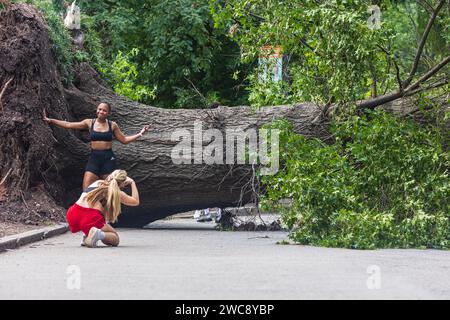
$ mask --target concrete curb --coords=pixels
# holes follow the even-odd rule
[[[69,230],[68,225],[66,224],[58,224],[58,225],[47,227],[41,229],[28,231],[23,233],[8,236],[0,238],[0,252],[17,248],[24,245],[53,237],[54,236],[63,234]]]

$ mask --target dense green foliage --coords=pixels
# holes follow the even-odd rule
[[[82,12],[81,25],[84,36],[83,50],[76,49],[71,41],[69,32],[64,28],[63,21],[69,2],[62,0],[16,0],[34,4],[41,10],[50,27],[50,31],[60,72],[65,84],[73,80],[73,62],[88,62],[101,73],[117,93],[142,102],[168,108],[203,108],[218,100],[223,105],[245,104],[248,93],[243,88],[246,82],[246,74],[251,65],[245,67],[241,64],[238,44],[226,37],[227,29],[215,29],[208,5],[207,0],[148,0],[132,2],[123,0],[99,1],[77,0]],[[124,66],[130,73],[125,77]]]
[[[102,41],[100,35],[96,30],[95,25],[94,18],[82,13],[81,16],[81,28],[84,35],[84,51],[77,51],[77,54],[81,52],[86,55],[85,60],[91,64],[91,66],[100,71],[101,71],[108,67],[110,64],[108,60],[104,51]]]
[[[137,54],[129,57],[129,63],[135,65],[137,73],[135,84],[152,90],[156,88],[155,95],[142,95],[138,100],[164,107],[178,108],[205,107],[217,99],[223,104],[240,104],[242,95],[238,86],[244,78],[234,71],[239,70],[239,47],[225,36],[225,30],[214,29],[211,15],[206,1],[180,0],[148,0],[139,2],[121,1],[96,2],[90,1],[79,1],[82,11],[88,16],[92,17],[92,25],[99,34],[103,44],[103,52],[109,61],[115,61],[119,52],[129,52],[137,48]],[[115,77],[108,77],[113,88],[117,85]]]
[[[137,48],[139,53],[130,57],[129,62],[135,66],[137,73],[134,84],[154,91],[154,95],[138,95],[141,101],[164,107],[205,107],[217,99],[223,104],[233,105],[250,103],[256,106],[306,101],[312,101],[321,104],[332,101],[344,104],[397,89],[397,65],[400,78],[404,80],[410,71],[418,41],[429,17],[429,12],[414,1],[381,1],[381,29],[371,29],[367,22],[370,17],[369,7],[372,2],[368,0],[340,1],[287,1],[237,0],[233,1],[211,0],[149,0],[133,2],[118,0],[99,2],[79,0],[82,11],[82,26],[85,36],[85,52],[74,53],[76,61],[88,61],[100,71],[106,71],[121,52],[128,53]],[[258,81],[258,68],[253,68],[265,44],[280,45],[289,60],[289,69],[284,82]],[[429,37],[419,71],[426,71],[448,53],[450,16],[448,8],[443,8]],[[58,46],[58,56],[64,69],[70,70],[70,46]],[[63,0],[53,0],[54,9],[45,8],[45,12],[64,14]],[[112,88],[118,85],[111,73],[104,73]],[[32,3],[49,3],[51,0],[39,0]]]
[[[294,134],[289,124],[282,121],[272,125],[283,130],[280,143],[280,159],[283,168],[275,176],[263,176],[262,181],[267,192],[264,198],[265,205],[283,211],[283,221],[291,230],[290,237],[298,243],[355,248],[398,247],[423,247],[448,248],[450,243],[449,169],[449,153],[444,147],[448,138],[448,118],[446,128],[441,114],[435,118],[432,125],[420,127],[415,123],[379,112],[370,112],[362,116],[349,116],[356,101],[398,90],[400,81],[407,79],[411,71],[419,42],[430,16],[430,7],[419,1],[377,1],[381,8],[381,22],[378,29],[368,22],[372,12],[368,10],[373,1],[366,0],[341,1],[337,0],[323,1],[209,0],[210,6],[217,27],[230,28],[230,36],[240,44],[244,61],[253,61],[260,57],[264,46],[280,46],[289,59],[289,72],[284,74],[285,82],[260,81],[258,68],[249,77],[249,101],[256,107],[267,105],[312,101],[322,105],[333,102],[346,106],[344,114],[333,119],[332,135],[336,139],[331,145]],[[449,8],[444,7],[439,14],[430,34],[413,80],[417,79],[447,56],[449,44]],[[432,106],[430,98],[423,94],[416,104],[427,108]],[[450,88],[446,85],[427,94],[444,95]],[[448,66],[435,75],[435,79],[445,79],[449,73]],[[282,205],[282,199],[291,199],[291,205],[287,207]],[[435,8],[439,1],[430,1]],[[430,117],[437,114],[429,112]]]
[[[355,116],[333,127],[332,132],[335,136],[336,143],[327,145],[318,140],[309,140],[294,133],[289,123],[283,121],[273,124],[274,128],[282,129],[280,140],[280,160],[283,166],[276,175],[262,177],[268,189],[265,201],[266,206],[274,206],[283,212],[283,220],[292,230],[290,237],[296,241],[306,244],[355,248],[396,247],[421,247],[446,248],[450,247],[450,183],[448,170],[450,163],[450,154],[442,149],[442,136],[430,129],[419,128],[414,122],[399,119],[378,110],[361,117]],[[278,200],[293,199],[289,208],[278,204]]]
[[[209,0],[215,22],[218,27],[228,27],[233,29],[232,36],[242,47],[243,57],[246,61],[252,61],[261,55],[261,49],[264,45],[281,46],[285,54],[290,56],[288,80],[282,89],[279,84],[252,81],[252,104],[260,105],[283,102],[293,102],[312,101],[323,105],[330,101],[345,104],[394,90],[398,88],[396,64],[398,65],[400,78],[404,80],[409,73],[416,51],[417,45],[429,17],[429,13],[423,14],[424,9],[415,2],[379,1],[381,8],[381,20],[380,29],[372,28],[368,21],[371,16],[369,8],[373,1],[368,0],[354,0],[350,1],[334,0],[327,1],[303,0],[284,1],[250,0]],[[449,39],[449,8],[444,8],[438,17],[425,49],[427,53],[419,66],[419,71],[423,71],[440,61],[444,55],[448,55]],[[433,50],[436,46],[442,50]],[[435,5],[438,1],[430,1]]]
[[[116,93],[128,97],[133,100],[140,101],[144,100],[149,101],[155,97],[156,86],[153,90],[143,85],[136,84],[137,79],[139,74],[137,70],[136,65],[129,61],[130,59],[138,54],[138,49],[134,49],[126,55],[119,51],[113,63],[109,67],[101,68],[102,73],[104,74],[112,85]]]

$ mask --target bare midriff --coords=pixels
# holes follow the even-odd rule
[[[90,142],[91,146],[91,149],[96,150],[107,150],[112,148],[112,142],[108,141],[92,141]]]

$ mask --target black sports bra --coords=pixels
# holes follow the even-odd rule
[[[93,119],[92,121],[90,133],[90,140],[93,141],[112,141],[113,137],[112,126],[110,121],[108,119],[107,121],[109,128],[109,130],[105,132],[102,132],[94,131],[94,124],[96,119]]]

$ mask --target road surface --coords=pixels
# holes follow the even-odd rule
[[[228,299],[401,299],[450,299],[450,251],[430,250],[384,250],[366,251],[277,244],[288,237],[285,231],[257,232],[231,232],[213,230],[214,223],[199,223],[190,218],[153,223],[150,229],[118,229],[122,243],[118,248],[104,247],[92,249],[79,246],[81,235],[69,233],[22,247],[16,250],[0,253],[0,299],[168,299],[172,300],[203,299],[211,300]]]

